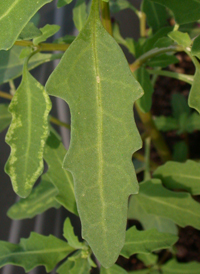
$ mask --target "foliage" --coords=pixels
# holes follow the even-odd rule
[[[33,232],[28,239],[22,239],[16,244],[0,241],[0,266],[11,264],[23,267],[27,272],[39,265],[45,266],[47,273],[58,266],[57,274],[89,274],[92,268],[98,267],[101,274],[124,274],[129,273],[116,263],[118,255],[128,258],[134,254],[144,264],[144,269],[128,272],[138,274],[175,273],[199,273],[199,262],[179,263],[176,259],[176,250],[174,246],[178,240],[178,226],[182,227],[191,226],[200,230],[200,205],[193,196],[200,194],[199,181],[200,177],[199,164],[195,159],[189,159],[188,135],[200,129],[200,97],[199,93],[200,65],[200,32],[196,23],[200,18],[200,0],[194,0],[173,0],[142,0],[140,10],[127,0],[57,0],[57,8],[73,8],[73,18],[74,24],[79,33],[77,37],[66,35],[55,40],[53,36],[59,31],[60,26],[47,24],[38,29],[35,13],[53,0],[7,0],[2,3],[0,9],[0,84],[10,83],[10,93],[0,91],[0,96],[11,101],[9,106],[5,103],[0,104],[0,132],[9,127],[6,137],[6,141],[12,149],[4,170],[10,177],[14,191],[22,198],[8,210],[8,216],[13,219],[32,218],[52,207],[57,208],[62,206],[80,219],[82,227],[82,240],[75,235],[70,219],[66,219],[63,226],[63,235],[66,240],[61,240],[53,236],[43,236]],[[191,88],[187,103],[185,94],[173,93],[171,100],[172,115],[152,118],[151,111],[154,88],[158,76],[170,77],[186,82]],[[130,37],[122,37],[119,22],[113,22],[109,16],[128,9],[138,17],[140,24],[140,37],[137,41]],[[52,105],[49,95],[61,98],[68,103],[71,113],[71,126],[67,125],[49,114]],[[62,59],[50,76],[44,88],[31,74],[29,70],[56,59]],[[189,75],[169,70],[180,61],[175,54],[179,52],[188,55],[195,67],[195,75]],[[59,135],[50,123],[69,128],[71,132],[70,151],[66,151]],[[177,137],[172,154],[161,133],[169,134],[172,130]],[[133,116],[133,103],[144,127],[144,131],[140,138]],[[127,232],[126,227],[127,214],[129,219],[138,220],[142,226],[142,230],[128,224]],[[129,65],[123,52],[124,46],[136,61]],[[155,163],[151,158],[151,142],[161,160]],[[137,152],[142,146],[141,138],[145,144],[145,153]],[[15,89],[15,79],[22,75],[19,86]],[[138,185],[136,176],[139,172],[142,179]],[[44,173],[44,160],[48,166]],[[49,36],[53,39],[53,43],[48,43]],[[165,261],[166,253],[172,254]],[[95,255],[98,265],[93,261]],[[40,182],[34,186],[39,178]]]

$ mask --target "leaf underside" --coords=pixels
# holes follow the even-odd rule
[[[102,26],[99,18],[98,3],[94,0],[89,18],[79,35],[66,52],[60,63],[51,76],[47,83],[47,90],[50,94],[64,99],[69,105],[71,112],[71,119],[72,123],[71,132],[72,137],[70,147],[64,162],[64,168],[68,169],[73,175],[75,188],[75,194],[82,225],[82,235],[88,242],[101,264],[107,267],[111,266],[116,260],[124,243],[125,235],[127,203],[129,194],[138,192],[138,185],[131,159],[133,152],[141,148],[141,142],[133,118],[133,102],[141,96],[142,92],[141,88],[132,75],[122,52],[118,45]]]

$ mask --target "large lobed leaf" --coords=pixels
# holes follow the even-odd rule
[[[147,213],[152,214],[169,219],[180,226],[183,227],[190,225],[200,230],[200,204],[194,200],[192,198],[190,194],[181,192],[174,192],[167,189],[163,187],[160,180],[156,179],[151,180],[147,181],[140,184],[140,192],[138,195],[133,197],[133,202],[136,197],[140,203]],[[134,201],[132,204],[132,197],[130,201],[128,217],[131,218],[134,216]]]
[[[94,0],[91,9],[91,13],[87,22],[77,38],[66,52],[60,63],[51,76],[47,83],[47,90],[50,94],[64,99],[70,106],[72,123],[71,132],[72,137],[70,147],[64,162],[64,167],[72,172],[78,209],[82,224],[82,235],[88,242],[101,264],[107,267],[111,266],[116,260],[125,241],[126,216],[128,196],[132,193],[138,193],[138,185],[131,159],[132,153],[141,147],[141,142],[133,118],[133,102],[141,96],[142,90],[132,75],[122,52],[118,45],[106,31],[101,24],[99,16],[98,1]]]
[[[68,243],[61,240],[51,235],[47,237],[48,236],[43,236],[36,233],[32,232],[28,239],[21,239],[20,244],[12,244],[4,241],[0,241],[0,267],[9,264],[20,266],[24,268],[26,272],[28,272],[37,266],[41,265],[45,266],[47,272],[50,272],[57,264],[59,262],[75,250],[67,244]]]
[[[34,184],[43,171],[43,152],[46,139],[49,133],[48,126],[48,115],[51,108],[51,102],[46,92],[41,84],[34,79],[28,71],[27,62],[25,62],[22,81],[13,98],[10,104],[9,109],[12,115],[12,121],[6,136],[6,142],[11,146],[11,153],[6,165],[6,173],[10,176],[14,190],[18,195],[25,198],[29,195]]]
[[[7,50],[12,47],[12,46],[19,35],[28,22],[39,9],[46,4],[52,1],[53,0],[39,0],[35,1],[31,0],[8,0],[4,1],[1,1],[0,10],[0,24],[1,28],[0,45],[0,50],[2,49]]]
[[[165,274],[199,274],[200,272],[200,264],[196,262],[184,263],[180,263],[173,259],[172,259],[162,266],[162,273]]]

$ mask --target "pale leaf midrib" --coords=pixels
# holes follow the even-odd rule
[[[19,0],[15,0],[5,12],[0,16],[0,20],[1,20],[9,14],[13,8],[15,8],[16,5],[20,3],[20,1]]]

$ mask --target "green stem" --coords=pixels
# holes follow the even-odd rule
[[[63,122],[52,116],[50,116],[50,122],[51,122],[57,125],[62,126],[68,129],[70,129],[70,125]],[[2,91],[0,91],[0,97],[5,99],[12,100],[13,96],[13,95],[7,93]]]
[[[40,51],[66,51],[70,45],[71,44],[65,44],[49,43],[42,43],[38,45],[34,45],[31,41],[17,41],[16,40],[15,45],[26,47],[27,46],[35,47],[34,48],[39,50]]]
[[[101,11],[102,23],[104,27],[112,37],[113,34],[112,31],[112,25],[111,21],[110,14],[109,2],[106,2],[101,0],[101,4],[100,8],[101,6]]]
[[[135,104],[137,112],[140,117],[141,121],[142,121],[145,128],[151,139],[161,158],[163,162],[165,162],[171,159],[171,153],[163,137],[156,127],[154,122],[152,118],[152,116],[150,112],[146,113],[143,113],[140,109],[136,101],[136,104]]]
[[[193,75],[189,75],[173,72],[163,70],[159,70],[147,69],[147,70],[149,73],[150,74],[162,76],[164,76],[180,80],[185,82],[191,85],[193,84],[193,79],[194,79]]]
[[[163,54],[169,52],[178,52],[185,51],[185,49],[183,49],[183,47],[176,45],[175,46],[171,46],[162,48],[156,48],[149,51],[142,55],[133,63],[130,66],[131,71],[133,72],[143,65],[144,64],[150,59],[161,54]]]
[[[146,14],[144,12],[140,11],[139,11],[138,15],[140,22],[140,36],[142,37],[146,37]]]
[[[146,181],[150,179],[151,179],[150,170],[150,154],[151,138],[149,137],[145,139],[145,168],[144,177],[144,181]]]

